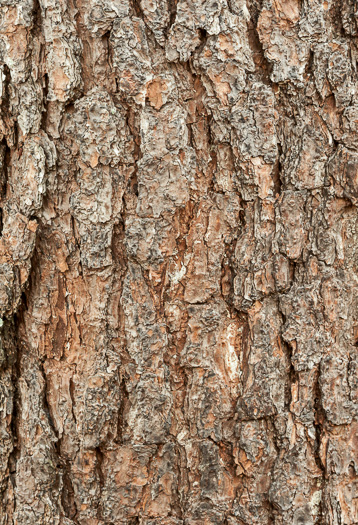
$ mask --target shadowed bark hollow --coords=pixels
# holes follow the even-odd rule
[[[358,13],[356,0],[0,0],[0,525],[356,525],[358,521],[358,75]]]

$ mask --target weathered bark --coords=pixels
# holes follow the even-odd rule
[[[349,0],[0,0],[0,190],[1,194],[0,283],[1,346],[0,357],[0,525],[107,525],[128,524],[349,525],[358,524],[358,213],[358,24],[357,2]]]

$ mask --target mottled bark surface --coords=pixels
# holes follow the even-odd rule
[[[0,273],[0,525],[235,525],[352,525],[358,523],[358,73],[358,5],[353,0],[0,0],[0,181],[1,203]]]

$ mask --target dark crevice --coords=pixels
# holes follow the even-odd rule
[[[137,197],[139,196],[138,187],[138,182],[137,173],[135,172],[129,181],[128,187],[130,192]]]
[[[2,204],[6,197],[8,181],[8,172],[10,168],[11,160],[11,152],[9,148],[5,139],[4,138],[0,145],[0,201]]]
[[[4,79],[4,83],[3,90],[5,94],[2,98],[1,109],[1,111],[5,113],[6,115],[10,115],[10,93],[9,93],[11,81],[11,73],[9,67],[5,63],[3,67]]]
[[[199,56],[207,43],[208,35],[207,31],[203,28],[199,28],[198,31],[198,35],[200,40],[200,44],[195,48],[195,52],[197,56]]]
[[[70,463],[65,463],[63,471],[63,486],[61,496],[61,503],[66,517],[72,521],[77,524],[78,522],[76,518],[77,512],[76,502],[75,497],[74,489],[71,478],[70,469]]]
[[[78,268],[79,274],[82,278],[84,276],[82,262],[81,257],[81,253],[80,242],[78,234],[75,219],[71,214],[71,225],[75,242],[75,244],[78,250]]]
[[[129,393],[126,387],[125,374],[124,372],[120,382],[121,402],[121,406],[118,412],[117,431],[117,436],[115,441],[121,444],[125,443],[123,438],[125,430],[126,424],[124,417],[125,412],[129,402]]]
[[[74,316],[74,319],[78,330],[78,334],[81,347],[83,346],[82,329],[81,325],[79,322],[75,308],[73,312]]]
[[[140,4],[140,0],[132,0],[133,9],[136,16],[141,19],[144,20],[144,15]]]
[[[98,477],[100,484],[101,487],[105,486],[104,485],[104,477],[102,469],[103,459],[104,461],[104,456],[99,446],[95,449],[96,455],[96,468]]]
[[[168,32],[175,22],[177,13],[177,4],[178,0],[168,0],[169,19],[169,23]]]
[[[233,268],[234,264],[234,243],[230,243],[226,245],[224,255],[222,259],[221,270],[221,277],[220,284],[221,294],[231,311],[233,311],[234,305],[234,278],[235,276]]]
[[[283,339],[281,334],[281,345],[286,355],[288,368],[287,375],[287,379],[285,387],[285,406],[287,411],[290,412],[290,409],[292,401],[292,385],[299,382],[299,376],[294,366],[293,355],[293,350],[292,346],[288,342]],[[282,326],[284,327],[286,323],[286,316],[282,311],[280,307],[280,302],[278,299],[278,311],[281,315],[282,321]]]
[[[4,123],[5,129],[6,142],[9,147],[17,146],[18,142],[18,126],[12,114],[12,109],[10,108],[11,90],[11,73],[9,67],[5,63],[3,69],[3,74],[5,78],[3,80],[3,95],[1,99],[0,110],[0,114]]]
[[[257,24],[259,13],[259,11],[249,4],[247,7],[250,13],[250,19],[248,23],[248,35],[249,43],[252,53],[255,65],[256,72],[255,72],[262,82],[271,86],[274,85],[270,78],[273,69],[273,65],[267,60],[262,44],[260,40],[259,35],[257,28]]]
[[[326,472],[326,469],[322,461],[321,456],[320,450],[322,443],[322,438],[325,419],[325,414],[322,402],[322,394],[320,384],[320,366],[319,364],[317,371],[315,386],[313,394],[314,396],[314,420],[313,424],[315,429],[314,456],[317,467],[321,470],[322,474],[322,484],[320,488],[323,492]],[[324,510],[323,507],[323,501],[321,501],[319,507],[317,519],[317,523],[323,523]]]
[[[322,395],[320,385],[320,367],[318,367],[316,380],[315,384],[314,395],[314,412],[315,416],[314,419],[315,435],[314,454],[317,467],[321,470],[324,475],[325,472],[325,468],[322,462],[320,454],[320,449],[322,441],[323,427],[325,419],[325,415],[322,402]]]
[[[21,300],[22,306],[24,309],[25,310],[29,309],[28,308],[27,299],[26,293],[24,292],[22,292],[21,296]]]
[[[40,221],[36,215],[32,215],[29,217],[29,221],[36,222],[36,223],[40,223]]]
[[[291,345],[287,343],[282,339],[281,341],[282,347],[286,350],[286,354],[288,358],[289,367],[288,376],[287,392],[285,397],[287,410],[290,411],[290,407],[292,402],[292,385],[299,381],[298,373],[295,369],[293,362],[293,356],[292,349]]]
[[[262,9],[263,0],[247,0],[246,5],[248,10],[250,14],[250,17],[254,25],[256,26]],[[230,2],[229,6],[232,3]]]
[[[306,67],[305,70],[306,74],[312,76],[314,71],[314,53],[312,49],[310,49]]]
[[[33,6],[32,13],[33,19],[32,17],[33,23],[33,29],[36,34],[41,33],[42,29],[42,12],[39,0],[33,0]]]
[[[77,421],[75,411],[76,403],[75,398],[76,400],[75,393],[75,384],[72,378],[73,377],[70,377],[69,384],[69,391],[71,402],[71,406],[73,421],[74,419],[75,424],[77,424]]]
[[[203,28],[199,28],[198,31],[201,42],[205,42],[208,36],[208,35],[207,31]]]
[[[44,382],[43,397],[43,409],[47,417],[47,420],[50,427],[56,440],[56,443],[58,443],[59,439],[58,433],[55,426],[51,408],[48,401],[49,396],[48,393],[48,387],[46,374],[43,365],[43,363],[40,363],[40,368],[42,376]],[[56,449],[56,444],[55,447]]]
[[[95,464],[96,474],[98,479],[99,485],[99,493],[98,497],[99,503],[97,510],[97,518],[100,519],[102,518],[102,513],[101,496],[103,488],[105,484],[105,479],[102,466],[103,464],[104,456],[99,446],[95,449],[96,457],[96,466]]]
[[[282,191],[282,165],[281,161],[283,153],[281,144],[277,142],[277,146],[278,152],[276,162],[274,167],[273,170],[272,176],[274,185],[274,190],[276,198],[277,198],[281,195]]]
[[[48,75],[46,72],[43,77],[43,110],[42,114],[41,127],[42,129],[46,129],[46,123],[48,111],[48,98],[47,100],[48,95],[49,83]]]

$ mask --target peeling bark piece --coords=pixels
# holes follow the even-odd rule
[[[85,16],[85,23],[90,31],[98,36],[102,36],[112,29],[115,20],[124,18],[128,16],[130,12],[130,3],[126,0],[119,0],[115,1],[103,0],[90,0]]]
[[[44,23],[44,35],[47,46],[46,63],[47,72],[49,81],[47,99],[51,101],[67,102],[73,98],[82,81],[81,76],[81,68],[80,57],[82,50],[81,43],[77,35],[73,21],[73,12],[69,13],[69,7],[66,1],[62,2],[56,2],[56,0],[40,0],[40,4]]]
[[[127,17],[123,19],[116,19],[111,32],[110,41],[113,47],[113,60],[114,66],[120,75],[119,80],[119,87],[126,97],[133,99],[139,104],[144,106],[146,89],[147,85],[153,78],[151,61],[144,23],[140,18],[131,18]]]
[[[261,199],[273,195],[273,182],[272,173],[277,153],[277,143],[275,125],[274,97],[270,88],[257,82],[241,97],[235,106],[230,117],[232,133],[233,151],[235,155],[236,166],[240,173],[239,182],[244,200],[252,200],[257,194]]]
[[[248,40],[246,19],[241,11],[240,16],[234,16],[226,11],[225,15],[220,18],[220,33],[208,37],[203,48],[200,50],[194,62],[209,78],[214,89],[214,93],[219,100],[222,106],[232,106],[238,101],[240,93],[244,91],[246,83],[246,75],[248,71],[254,71],[254,65]]]
[[[297,259],[301,256],[307,233],[306,219],[304,211],[305,200],[303,194],[299,192],[288,191],[283,193],[279,208],[280,218],[278,222],[281,232],[278,242],[284,255],[293,260]]]
[[[303,80],[303,75],[309,56],[309,45],[307,41],[299,38],[298,34],[301,8],[301,0],[291,0],[288,2],[277,2],[269,0],[265,2],[258,21],[258,32],[266,57],[273,65],[273,70],[271,76],[272,82],[285,82],[290,81],[294,83],[298,83]]]
[[[337,183],[337,196],[347,198],[349,198],[353,204],[356,204],[358,195],[358,154],[342,146],[340,146],[334,156],[330,161],[328,169],[331,176]]]
[[[263,303],[256,302],[251,310],[252,320],[250,324],[250,331],[251,339],[243,359],[244,375],[242,396],[238,399],[237,408],[239,420],[252,420],[263,418],[280,413],[284,408],[284,392],[282,388],[285,371],[288,365],[284,350],[278,337],[279,317],[276,307],[270,299],[266,299]]]
[[[145,22],[153,32],[154,35],[157,41],[161,46],[165,46],[166,36],[167,30],[170,23],[170,19],[171,15],[169,7],[169,3],[165,0],[141,0],[140,4],[144,17]]]

